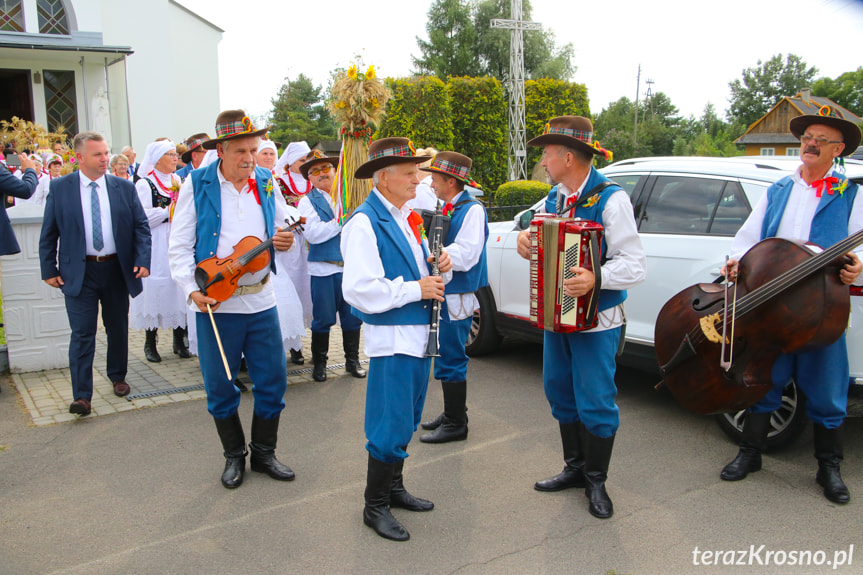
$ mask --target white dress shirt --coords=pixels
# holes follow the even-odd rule
[[[422,291],[418,281],[406,281],[401,276],[391,280],[385,277],[384,267],[377,249],[377,239],[369,217],[362,213],[355,213],[343,228],[341,239],[341,249],[345,263],[343,281],[343,296],[348,303],[364,313],[382,313],[422,299]],[[365,323],[364,328],[364,352],[369,357],[391,356],[397,353],[422,358],[428,341],[429,325],[373,325]],[[411,210],[407,202],[400,210],[389,202],[375,187],[371,193],[375,193],[398,224],[411,248],[421,278],[429,276],[428,267],[422,247],[418,244],[408,221]],[[441,275],[446,283],[452,278],[452,272]],[[425,238],[422,242],[428,247]]]
[[[791,176],[794,183],[777,230],[776,237],[803,242],[807,242],[811,231],[811,224],[820,200],[817,196],[815,188],[806,183],[802,177],[799,169]],[[738,260],[752,247],[761,240],[763,221],[766,214],[768,194],[764,193],[761,197],[748,218],[736,235],[733,241],[730,257]],[[863,229],[863,190],[858,190],[852,209],[848,224],[849,235]],[[853,285],[863,285],[863,274],[861,274]],[[858,247],[855,251],[863,260],[863,247]]]
[[[433,176],[429,175],[422,180],[421,180],[416,189],[416,197],[408,202],[408,203],[412,209],[435,210],[439,200],[431,186]]]
[[[236,244],[245,237],[254,236],[264,241],[267,237],[262,209],[246,184],[239,193],[233,184],[224,179],[220,166],[217,171],[221,195],[220,228],[216,257],[224,258],[232,253]],[[200,311],[190,298],[191,293],[199,290],[194,278],[197,211],[195,205],[192,177],[186,179],[181,188],[172,221],[168,253],[172,278],[182,287],[190,307],[196,311]],[[213,313],[234,313],[251,314],[267,310],[276,305],[272,282],[267,282],[261,291],[254,294],[234,295],[220,305]],[[251,285],[261,282],[271,271],[267,267],[255,273],[243,275],[236,283],[240,286]],[[275,202],[275,220],[277,228],[283,227],[286,214],[279,202]],[[258,190],[262,197],[267,193],[263,190]]]
[[[102,175],[95,181],[98,187],[103,245],[102,250],[96,250],[93,246],[93,223],[91,201],[91,189],[90,185],[92,181],[79,170],[81,204],[82,205],[87,255],[95,256],[99,255],[104,256],[118,253],[113,234],[112,221],[109,198],[106,186],[106,176]]]
[[[319,216],[307,194],[301,198],[297,206],[301,216],[306,218],[303,235],[304,239],[311,244],[319,244],[339,235],[343,229],[336,217],[327,222],[322,222]],[[308,271],[311,276],[322,277],[342,273],[343,267],[328,262],[308,261]],[[321,191],[334,215],[335,215],[335,207],[329,193]]]
[[[625,191],[619,190],[612,193],[606,202],[602,215],[604,231],[603,241],[606,247],[606,262],[601,268],[601,289],[625,290],[634,287],[646,278],[646,256],[638,234],[629,197]],[[599,322],[597,327],[586,331],[602,331],[618,327],[624,323],[625,317],[622,304],[598,313]],[[587,177],[575,194],[569,191],[564,184],[558,184],[558,192],[563,198],[563,205],[569,203],[570,196],[580,197],[587,182]]]
[[[486,242],[484,213],[482,207],[475,202],[471,202],[468,206],[462,225],[453,243],[445,246],[452,262],[453,271],[464,272],[470,270],[479,263]],[[479,304],[474,292],[460,294],[446,294],[448,312],[451,320],[461,320],[472,316],[475,310],[479,309]],[[462,191],[450,201],[454,205],[471,197],[467,191]]]

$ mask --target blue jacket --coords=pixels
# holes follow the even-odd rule
[[[809,241],[826,248],[840,241],[848,236],[848,223],[855,198],[858,191],[858,185],[849,181],[848,186],[841,195],[836,192],[829,194],[824,192],[816,209],[811,225]],[[769,187],[767,191],[768,204],[762,226],[761,239],[775,237],[794,184],[792,176],[787,176]],[[834,171],[830,174],[842,180],[845,176]]]
[[[575,210],[574,217],[596,222],[604,226],[602,214],[609,197],[617,191],[622,190],[620,186],[612,185],[602,190],[598,195],[600,199],[591,207],[581,206]],[[611,290],[601,289],[598,304],[598,311],[604,311],[625,301],[627,294],[626,290]],[[587,193],[595,187],[609,179],[592,167],[591,171],[582,193]],[[557,213],[557,201],[558,187],[554,186],[550,191],[545,204],[545,210],[549,213]],[[601,252],[601,259],[605,261],[607,245],[603,240]]]
[[[176,170],[175,175],[183,179],[187,178],[194,169],[191,162],[188,162],[182,169]]]
[[[340,250],[340,235],[337,235],[327,240],[317,244],[309,242],[308,261],[323,262],[342,262],[343,260]],[[335,218],[334,214],[322,192],[316,188],[313,188],[308,195],[309,201],[322,222],[329,222]]]
[[[52,180],[46,201],[39,248],[42,280],[62,276],[64,284],[61,288],[63,294],[74,297],[80,294],[85,273],[86,251],[86,242],[80,190],[80,176],[77,172]],[[134,186],[131,182],[111,175],[105,175],[110,207],[113,233],[118,258],[129,294],[134,297],[142,291],[142,280],[135,277],[133,267],[150,268],[151,256],[151,240],[150,227]]]
[[[221,188],[218,176],[218,169],[221,161],[215,161],[203,169],[193,170],[191,174],[194,193],[194,199],[197,215],[195,255],[196,263],[216,255],[221,221]],[[271,181],[272,175],[269,170],[257,167],[254,172],[264,217],[267,238],[272,237],[275,231],[275,199]],[[275,272],[274,248],[270,245],[271,269]],[[272,188],[267,193],[267,187]]]
[[[6,212],[6,195],[24,199],[30,198],[38,185],[38,177],[35,171],[29,168],[24,171],[22,179],[15,177],[5,165],[0,164],[0,191],[2,206],[2,213],[0,213],[0,255],[10,255],[20,253],[20,247],[15,237],[10,221]]]
[[[421,279],[412,250],[399,224],[394,221],[384,205],[373,191],[354,213],[363,213],[370,219],[376,237],[378,251],[383,265],[386,278],[391,280],[401,277],[406,281],[417,281]],[[352,313],[366,323],[374,325],[421,325],[430,323],[431,306],[429,300],[421,300],[378,314],[366,314],[353,307],[350,309]],[[423,243],[423,250],[428,256],[427,247]]]
[[[480,287],[488,286],[487,259],[486,247],[484,242],[479,262],[468,271],[453,271],[452,280],[446,285],[445,294],[475,293]],[[472,199],[464,192],[458,195],[469,199],[462,204],[463,200],[456,202],[451,218],[449,230],[444,245],[448,246],[454,242],[464,222],[467,213],[474,205],[478,205],[483,212],[485,238],[487,239],[489,233],[485,211],[480,202]]]

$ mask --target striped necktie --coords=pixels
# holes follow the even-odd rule
[[[102,251],[104,244],[102,230],[100,203],[98,192],[98,186],[96,182],[90,182],[91,194],[91,207],[93,235],[93,246],[96,251]]]

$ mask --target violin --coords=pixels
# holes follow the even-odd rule
[[[247,273],[255,273],[269,266],[271,260],[269,249],[272,245],[272,237],[264,241],[254,236],[247,236],[242,239],[234,246],[231,254],[223,258],[215,256],[201,261],[197,266],[194,274],[195,280],[202,294],[212,298],[221,303],[230,298],[238,287],[238,280]],[[302,226],[306,221],[306,217],[300,217],[293,222],[290,218],[285,220],[287,226],[277,231],[304,231]]]
[[[771,372],[776,359],[782,354],[815,349],[829,345],[836,341],[847,329],[850,312],[850,290],[839,278],[839,271],[850,259],[844,255],[863,243],[863,229],[822,251],[781,238],[768,238],[753,246],[740,260],[734,289],[738,295],[729,302],[728,291],[715,283],[694,285],[673,296],[663,307],[657,318],[654,343],[663,383],[687,410],[700,414],[714,414],[737,411],[754,405],[773,388]]]

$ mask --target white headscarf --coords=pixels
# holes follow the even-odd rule
[[[258,147],[258,153],[265,149],[272,149],[275,154],[278,155],[278,151],[275,143],[271,140],[261,139],[260,143]]]
[[[162,157],[167,153],[171,151],[176,151],[176,146],[171,140],[152,141],[147,147],[143,159],[138,166],[137,173],[138,177],[143,178],[147,176],[150,172],[154,170],[155,166]]]
[[[308,145],[305,141],[301,141],[297,142],[293,142],[288,145],[276,164],[275,169],[277,175],[282,175],[289,171],[289,166],[298,160],[304,158],[311,151]]]

